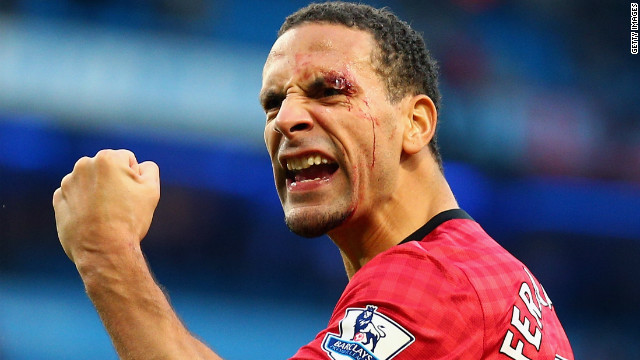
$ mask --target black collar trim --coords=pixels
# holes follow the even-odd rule
[[[424,225],[402,241],[400,244],[406,243],[410,241],[420,241],[426,237],[430,233],[443,223],[449,220],[458,219],[462,219],[475,220],[467,213],[461,209],[450,209],[442,212],[438,214],[431,219]]]

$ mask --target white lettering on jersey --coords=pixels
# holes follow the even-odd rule
[[[520,297],[529,311],[534,317],[538,325],[538,327],[542,328],[542,324],[541,319],[542,317],[541,308],[536,305],[534,301],[534,297],[532,293],[530,288],[525,281],[521,286],[519,293]],[[528,321],[525,317],[525,319],[528,324]],[[515,312],[514,317],[515,319]]]
[[[518,331],[522,334],[529,343],[535,346],[537,351],[539,351],[542,335],[538,327],[534,327],[535,331],[533,335],[530,331],[530,323],[529,319],[525,316],[523,321],[519,319],[521,313],[518,307],[514,305],[512,317],[511,324],[515,326]]]
[[[542,285],[540,285],[540,289],[541,288],[544,295],[544,299],[542,298],[538,285],[529,271],[525,266],[524,269],[530,279],[532,284],[534,288],[535,295],[540,305],[539,308],[541,309],[542,306],[545,306],[552,310],[552,303]]]
[[[506,334],[499,352],[515,360],[532,360],[524,355],[525,346],[531,346],[535,347],[536,351],[540,350],[542,339],[542,334],[541,330],[543,326],[542,319],[542,307],[547,307],[552,308],[552,304],[548,296],[543,288],[537,284],[530,272],[524,267],[526,273],[531,281],[531,286],[526,282],[522,283],[518,294],[525,305],[527,311],[523,313],[517,305],[513,305],[511,324],[524,338],[526,343],[518,339],[513,348],[514,333],[510,328]],[[536,323],[534,325],[527,315],[532,316]],[[539,291],[541,287],[544,299]]]
[[[523,354],[524,347],[524,343],[522,341],[518,340],[514,349],[511,345],[514,335],[510,330],[508,330],[499,352],[504,354],[515,360],[531,360]]]

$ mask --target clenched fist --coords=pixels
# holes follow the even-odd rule
[[[85,259],[108,258],[139,247],[140,242],[148,231],[160,195],[159,172],[157,165],[152,162],[138,163],[133,153],[127,150],[101,150],[92,158],[84,157],[77,161],[72,172],[63,178],[60,187],[53,193],[53,202],[59,239],[67,255],[76,265]]]

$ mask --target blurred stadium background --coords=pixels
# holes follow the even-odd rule
[[[329,239],[300,239],[289,233],[284,224],[262,138],[263,117],[257,99],[263,62],[284,17],[307,2],[288,0],[263,1],[167,0],[0,0],[0,360],[113,359],[117,358],[71,264],[58,244],[50,195],[80,156],[92,155],[101,148],[127,148],[159,164],[163,183],[162,196],[151,231],[143,243],[152,268],[188,327],[228,359],[284,359],[313,337],[325,324],[347,280],[337,251]],[[640,252],[640,58],[629,53],[629,1],[572,1],[441,0],[425,2],[407,1],[370,1],[375,6],[387,5],[421,32],[441,65],[443,100],[439,137],[446,162],[445,171],[463,208],[476,218],[501,244],[524,261],[544,284],[565,326],[577,359],[639,358],[640,287],[638,283]]]

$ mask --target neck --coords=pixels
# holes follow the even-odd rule
[[[446,180],[435,162],[430,161],[425,164],[418,164],[418,169],[414,164],[410,164],[411,172],[403,168],[398,179],[398,185],[385,201],[375,203],[375,205],[359,214],[355,214],[347,223],[331,231],[328,235],[340,249],[347,274],[350,280],[357,271],[374,257],[384,251],[396,245],[440,212],[459,207]]]

